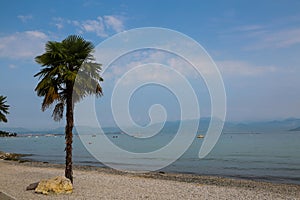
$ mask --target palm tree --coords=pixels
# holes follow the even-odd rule
[[[8,121],[6,117],[7,113],[8,115],[9,113],[8,111],[10,106],[5,103],[7,102],[6,99],[8,97],[2,96],[0,96],[0,122],[4,122],[6,123]]]
[[[64,108],[66,107],[66,118],[65,135],[66,145],[65,149],[66,153],[65,172],[65,176],[73,183],[72,160],[72,145],[73,135],[72,131],[74,123],[73,114],[75,104],[88,95],[102,96],[102,89],[99,82],[104,81],[99,74],[101,70],[101,64],[95,63],[93,55],[94,47],[92,43],[85,40],[81,36],[72,35],[69,36],[61,42],[52,41],[48,41],[45,46],[45,53],[36,57],[35,60],[42,68],[39,73],[35,74],[34,77],[39,77],[39,82],[35,89],[38,96],[44,97],[42,104],[42,111],[44,111],[51,106],[50,105],[55,104],[52,116],[55,121],[60,121],[63,117]],[[78,84],[75,85],[75,79]]]

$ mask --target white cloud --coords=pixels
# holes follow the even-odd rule
[[[65,25],[69,25],[77,27],[79,29],[77,30],[80,34],[87,33],[94,33],[98,36],[103,37],[108,37],[111,33],[120,32],[124,30],[124,21],[122,17],[113,15],[107,15],[105,16],[99,16],[95,19],[81,20],[82,21],[76,20],[64,19],[59,17],[55,18],[53,18],[53,24],[59,29],[61,29],[65,27]]]
[[[25,34],[26,34],[30,37],[42,39],[46,39],[47,37],[48,36],[44,33],[39,31],[26,31]]]
[[[163,65],[169,67],[170,71],[174,70],[182,76],[188,79],[196,79],[202,77],[198,72],[192,65],[182,58],[170,53],[164,51],[158,50],[153,50],[148,49],[134,52],[127,54],[123,57],[121,57],[108,67],[107,71],[105,71],[104,76],[105,80],[111,80],[116,81],[122,76],[135,67],[150,64],[149,67],[154,65],[152,64],[157,62],[158,66],[152,67],[152,71],[146,71],[140,70],[135,78],[131,76],[132,80],[127,80],[127,82],[133,83],[137,81],[164,80],[170,83],[173,82],[177,82],[167,73],[161,73],[160,67],[162,67],[158,65]],[[200,65],[202,75],[206,75],[212,71],[205,66],[211,66],[210,64],[208,65],[199,59],[197,64],[198,68]]]
[[[74,24],[75,25],[80,26],[81,29],[86,32],[93,32],[97,34],[98,36],[103,37],[107,37],[107,33],[106,32],[103,18],[99,16],[96,20],[87,20],[80,23],[76,21]]]
[[[300,27],[298,26],[292,27],[288,27],[282,23],[277,22],[265,25],[257,24],[249,24],[232,28],[228,30],[223,32],[220,36],[224,39],[237,40],[241,42],[245,42],[244,50],[254,50],[273,49],[277,49],[288,48],[292,46],[300,44]],[[290,23],[293,21],[291,20],[285,20],[285,24]],[[299,22],[299,16],[298,19]]]
[[[287,48],[294,45],[299,45],[300,43],[300,28],[282,28],[278,29],[277,27],[272,29],[272,25],[267,26],[257,25],[247,25],[245,26],[237,27],[233,29],[233,36],[235,36],[234,32],[243,32],[243,37],[244,35],[247,39],[247,40],[251,39],[251,44],[247,45],[246,49],[251,50],[263,49],[270,48]]]
[[[197,70],[193,68],[193,66],[188,63],[180,58],[174,57],[163,56],[158,53],[149,56],[153,58],[151,58],[137,62],[137,61],[129,63],[125,68],[121,69],[117,69],[113,72],[117,72],[115,75],[119,76],[123,74],[128,70],[134,66],[141,65],[147,63],[151,63],[151,59],[154,61],[153,57],[157,57],[162,60],[156,60],[156,64],[157,63],[163,64],[175,70],[179,73],[184,77],[188,79],[197,79],[202,76],[206,76],[211,75],[215,71],[208,67],[212,64],[203,62],[200,58],[197,63],[195,63],[201,71],[201,76]],[[215,62],[222,75],[229,77],[235,76],[240,77],[244,77],[246,76],[251,77],[255,77],[277,72],[279,68],[274,66],[270,66],[256,65],[248,62],[236,60],[228,60],[224,61],[217,61]],[[165,74],[158,74],[154,71],[153,74],[140,74],[140,78],[148,80],[154,77],[158,77],[161,79],[165,79],[172,80]]]
[[[9,68],[12,69],[14,69],[18,67],[14,64],[9,64]]]
[[[134,73],[128,76],[128,74],[124,73],[125,77],[122,82],[122,84],[127,85],[136,84],[137,82],[141,82],[145,83],[150,82],[162,82],[162,80],[166,83],[172,83],[177,82],[173,74],[171,74],[172,69],[170,68],[168,69],[170,69],[169,73],[162,73],[162,67],[161,65],[151,64],[148,65],[144,65],[143,68],[135,68],[133,69]]]
[[[296,29],[279,30],[281,31],[269,32],[269,33],[264,35],[263,40],[265,46],[268,47],[284,48],[287,47],[294,45],[300,44],[300,28],[294,28]]]
[[[25,23],[26,22],[29,20],[33,19],[33,16],[31,15],[18,15],[17,17],[23,22]]]
[[[58,29],[62,29],[64,26],[64,19],[59,17],[57,18],[53,18],[54,22],[54,24]]]
[[[25,59],[29,58],[32,59],[39,54],[43,53],[44,46],[47,40],[48,40],[48,36],[44,33],[39,31],[27,31],[23,32],[17,32],[8,36],[0,37],[0,57],[8,58],[13,59]]]
[[[202,78],[208,78],[214,75],[216,71],[212,68],[212,64],[199,56],[199,58],[194,58],[195,63],[201,72],[201,76],[198,72],[191,64],[181,58],[163,51],[155,50],[146,50],[144,51],[139,51],[133,52],[123,57],[121,57],[108,67],[103,76],[106,81],[115,82],[127,72],[135,67],[150,63],[157,63],[165,65],[178,72],[189,81],[198,80],[202,80]],[[218,60],[220,61],[215,61],[216,65],[224,79],[230,81],[238,79],[249,80],[269,76],[281,73],[282,69],[278,66],[258,64],[240,60]],[[161,80],[165,80],[170,83],[177,81],[167,73],[161,73],[159,67],[153,67],[151,72],[140,70],[136,75],[131,77],[126,80],[127,84],[139,81]]]
[[[287,48],[295,45],[299,45],[300,43],[300,36],[299,38],[300,32],[300,28],[292,28],[294,29],[273,30],[264,29],[252,31],[248,32],[247,35],[249,38],[254,39],[254,42],[246,47],[247,50],[253,50],[264,49],[273,48],[271,49],[277,48],[275,49]]]
[[[117,32],[122,32],[120,31],[124,30],[124,26],[123,22],[121,18],[116,16],[104,16],[104,20],[107,27],[112,29],[116,31]]]

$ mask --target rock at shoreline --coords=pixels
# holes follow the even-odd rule
[[[35,190],[37,187],[39,183],[40,182],[35,182],[37,183],[33,183],[26,187],[26,190]]]
[[[1,152],[0,150],[0,159],[7,160],[11,160],[15,161],[19,160],[19,159],[21,156],[21,154],[9,153]]]
[[[36,194],[37,193],[45,194],[46,195],[50,193],[59,194],[68,194],[72,193],[73,189],[73,188],[72,184],[70,180],[64,177],[60,176],[45,180],[41,180],[35,190]]]

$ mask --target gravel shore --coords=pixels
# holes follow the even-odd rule
[[[22,163],[15,161],[8,161],[0,160],[0,199],[6,195],[18,200],[21,199],[61,199],[80,200],[86,199],[90,200],[97,199],[300,199],[300,186],[289,184],[277,184],[244,180],[238,180],[218,177],[214,177],[184,174],[158,173],[136,174],[116,171],[111,169],[95,167],[81,166],[74,167],[74,192],[69,195],[47,195],[36,194],[32,191],[26,191],[25,188],[30,184],[44,179],[53,177],[64,174],[63,165],[43,163],[39,162],[28,162]]]

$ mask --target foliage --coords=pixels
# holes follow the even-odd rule
[[[102,89],[100,84],[103,80],[100,75],[101,69],[101,64],[95,63],[92,55],[94,48],[93,44],[76,35],[72,35],[65,38],[62,42],[50,41],[46,43],[45,53],[35,58],[36,62],[41,65],[42,69],[34,76],[39,78],[39,82],[35,89],[37,95],[44,98],[42,104],[42,111],[44,111],[51,106],[50,105],[55,104],[52,116],[55,121],[60,121],[63,117],[64,110],[66,110],[66,126],[65,130],[66,148],[66,161],[65,176],[73,182],[72,163],[72,149],[73,135],[72,131],[74,122],[73,115],[75,103],[76,103],[88,95],[102,96]]]
[[[4,122],[6,123],[8,121],[6,117],[7,114],[9,114],[9,110],[8,112],[10,106],[5,103],[7,103],[6,98],[8,98],[4,96],[0,96],[0,122]]]
[[[71,92],[73,95],[73,103],[77,102],[88,95],[94,94],[98,96],[102,96],[102,89],[99,82],[103,81],[102,77],[99,75],[101,71],[101,64],[95,63],[92,54],[94,47],[92,43],[86,41],[79,36],[71,35],[61,42],[49,41],[46,45],[46,52],[43,54],[35,58],[36,62],[40,64],[42,68],[39,73],[35,74],[35,77],[39,77],[40,81],[35,89],[37,95],[44,98],[42,105],[42,110],[45,111],[51,104],[56,104],[52,115],[55,121],[62,120],[64,108],[66,104],[67,94]],[[75,79],[78,84],[74,85]],[[80,76],[76,75],[80,74]]]
[[[0,137],[16,137],[17,135],[17,133],[14,133],[3,131],[0,130]]]

